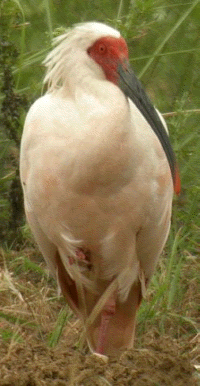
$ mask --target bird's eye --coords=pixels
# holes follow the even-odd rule
[[[106,51],[106,46],[105,45],[101,43],[101,45],[100,43],[98,49],[100,54],[104,54]]]

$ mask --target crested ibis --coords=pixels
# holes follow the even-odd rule
[[[141,84],[132,71],[129,64],[127,44],[118,31],[104,24],[96,22],[87,22],[76,25],[66,33],[56,39],[55,46],[44,62],[47,68],[44,82],[47,86],[47,92],[32,105],[27,115],[22,138],[20,160],[20,173],[24,196],[25,211],[28,222],[41,252],[70,306],[82,320],[85,327],[87,340],[91,351],[100,354],[111,355],[120,349],[133,347],[136,313],[169,233],[173,191],[179,193],[180,183],[175,157],[169,141],[166,125],[161,115],[152,105]]]

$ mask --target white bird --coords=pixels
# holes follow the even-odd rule
[[[31,107],[27,115],[21,144],[20,173],[24,194],[25,212],[36,241],[51,271],[55,276],[68,303],[83,321],[86,331],[87,340],[91,351],[101,354],[112,354],[123,348],[129,348],[133,346],[136,313],[169,233],[173,191],[173,185],[177,194],[181,188],[175,158],[171,147],[163,118],[151,104],[142,87],[129,66],[127,44],[118,31],[106,25],[94,21],[77,25],[68,32],[56,39],[56,46],[46,58],[47,73],[44,81],[48,86],[47,93],[36,101]]]

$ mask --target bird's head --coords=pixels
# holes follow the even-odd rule
[[[71,83],[75,84],[80,81],[84,80],[85,76],[89,75],[102,80],[108,80],[118,85],[119,77],[118,69],[120,64],[123,66],[128,62],[128,48],[125,41],[118,31],[104,24],[96,22],[88,22],[76,25],[66,33],[60,36],[54,40],[55,47],[49,54],[44,62],[47,68],[47,73],[44,82],[48,84],[49,89],[51,92],[67,86]]]

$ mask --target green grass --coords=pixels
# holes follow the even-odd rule
[[[48,343],[50,347],[55,347],[58,343],[64,327],[69,320],[70,320],[72,316],[72,312],[67,304],[64,308],[62,308],[58,315],[58,317],[55,325],[53,330],[52,331],[49,336]]]

